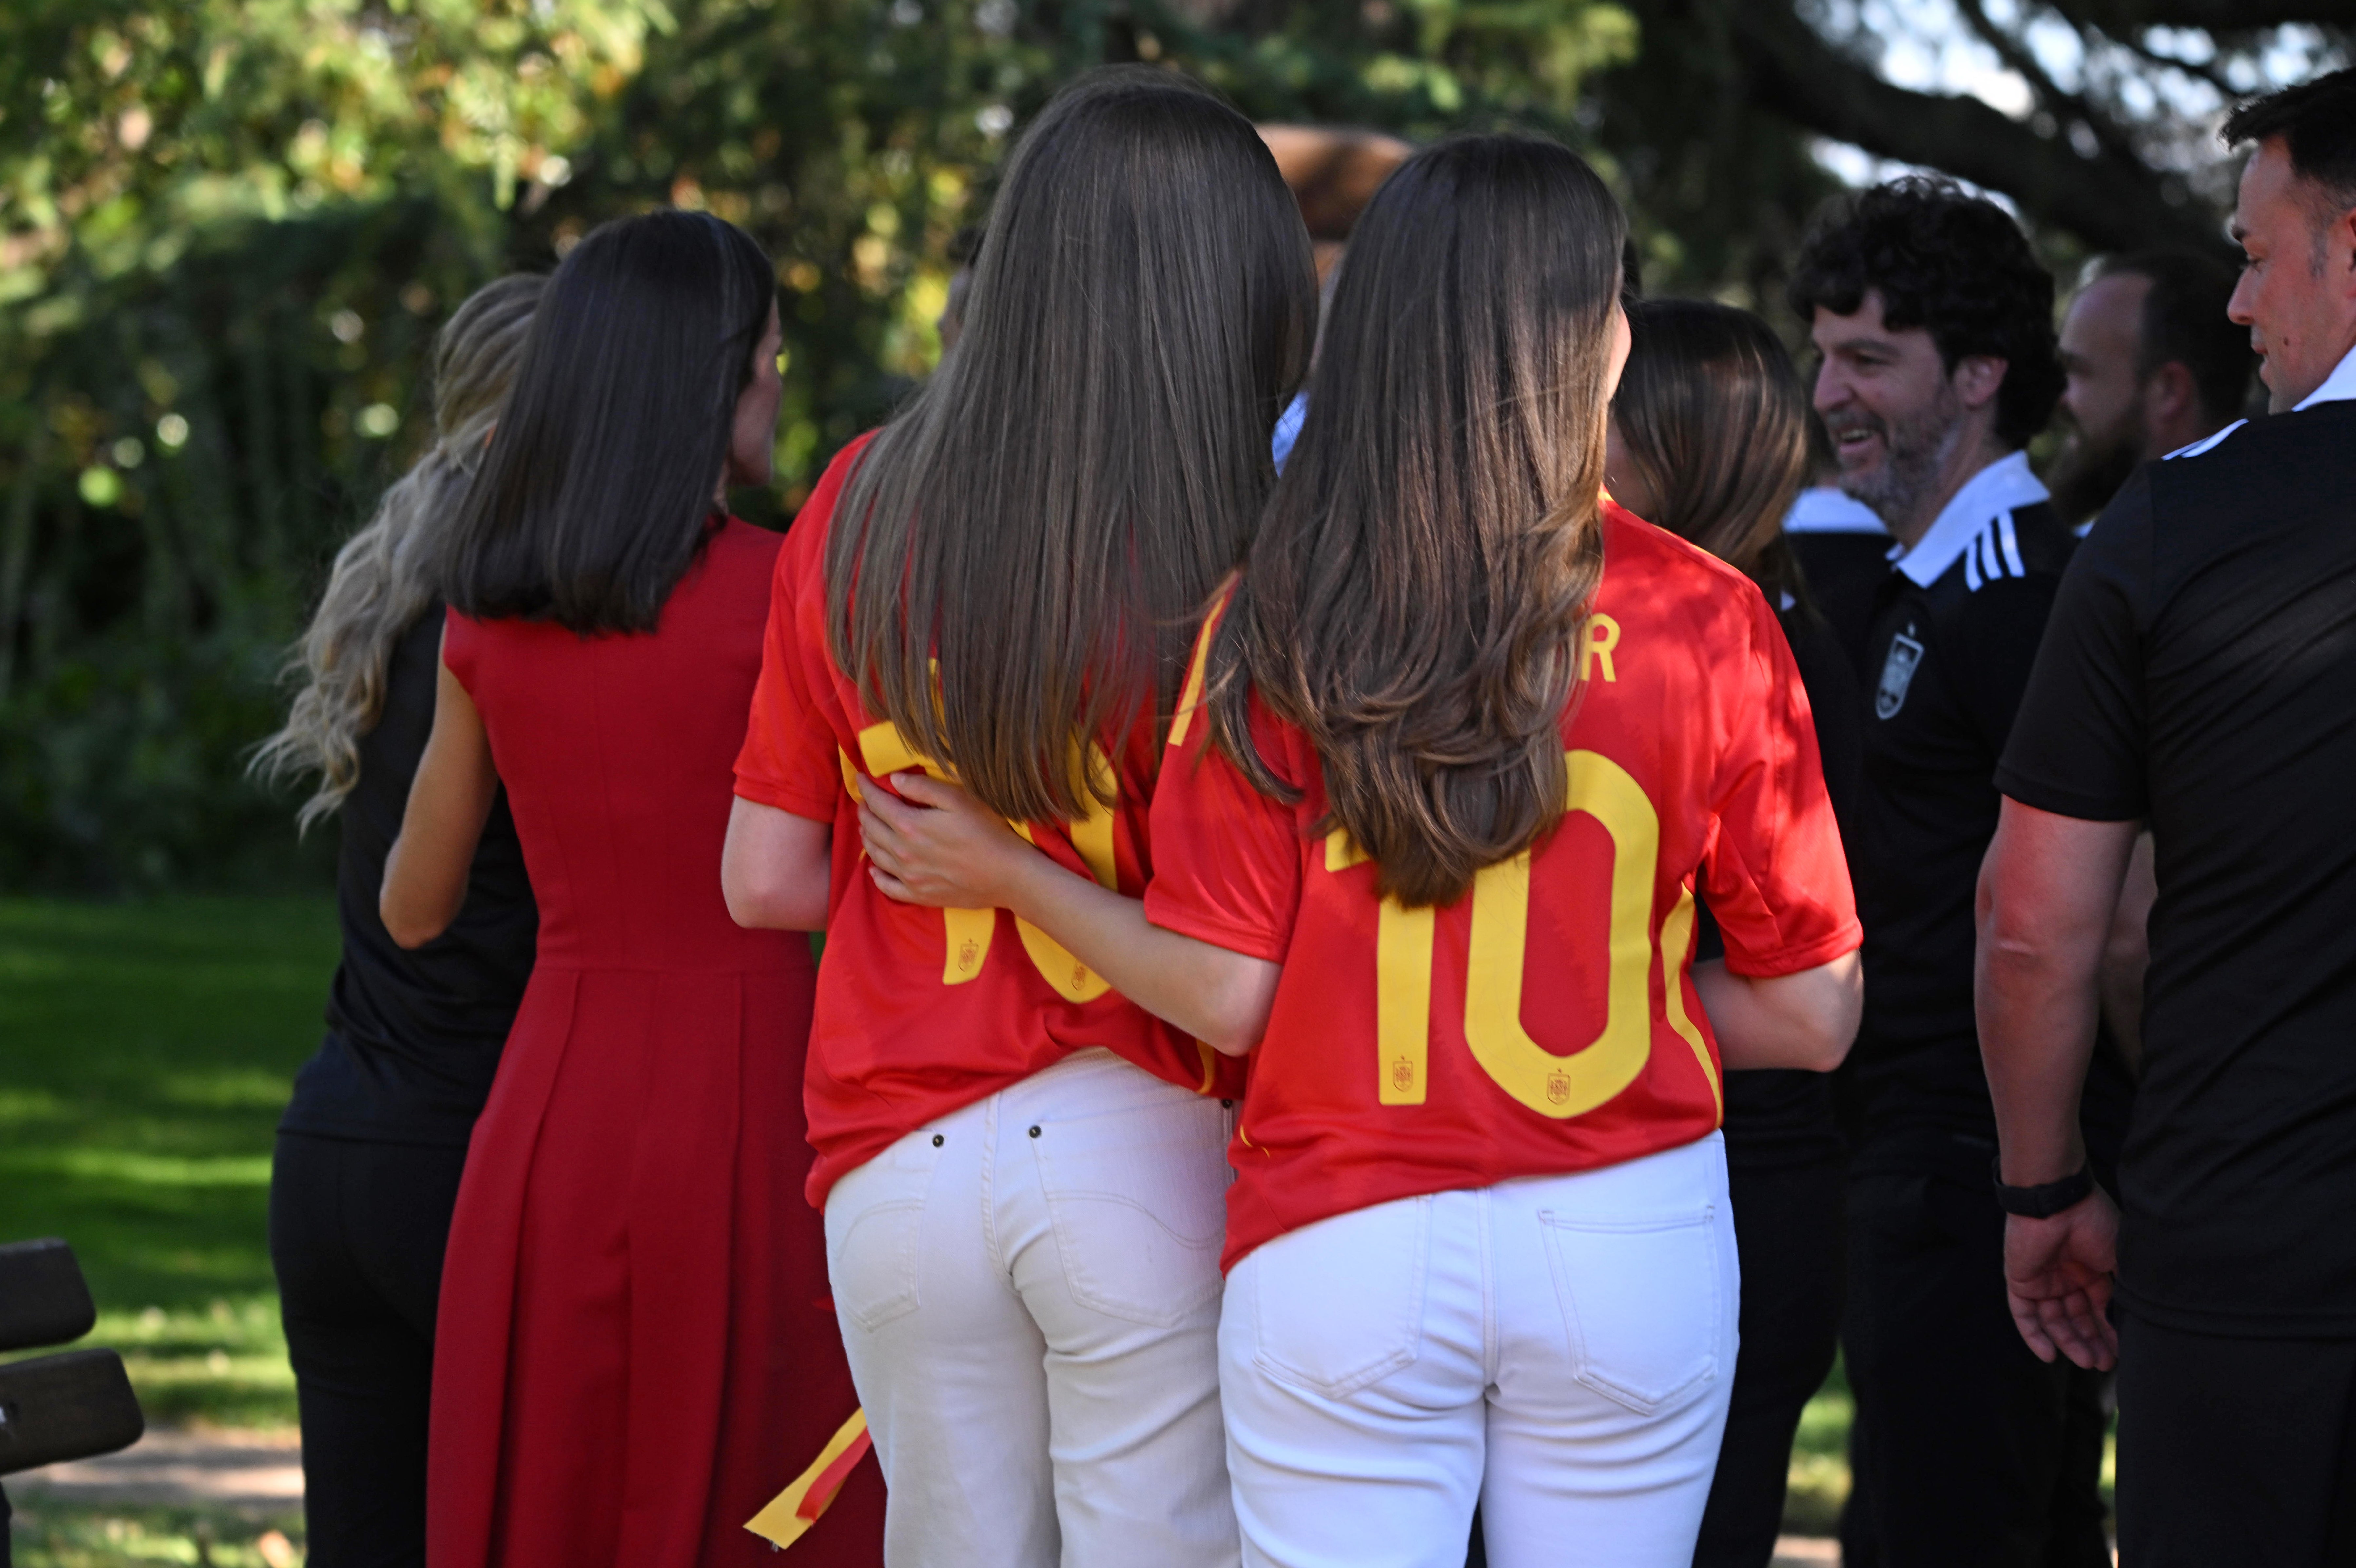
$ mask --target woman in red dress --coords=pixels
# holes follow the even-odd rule
[[[815,976],[802,937],[738,929],[722,901],[718,868],[779,540],[722,512],[725,484],[766,482],[779,397],[773,271],[749,237],[708,216],[664,211],[608,225],[582,240],[550,281],[517,384],[452,539],[445,639],[434,729],[386,873],[381,912],[403,946],[431,940],[458,907],[465,869],[496,785],[504,782],[542,918],[537,964],[470,1150],[444,1266],[431,1419],[427,1559],[434,1568],[693,1568],[769,1560],[744,1521],[817,1456],[857,1407],[828,1297],[820,1219],[799,1198],[809,1164],[800,1088]],[[804,1563],[873,1563],[881,1559],[881,1485],[864,1466],[798,1549]]]

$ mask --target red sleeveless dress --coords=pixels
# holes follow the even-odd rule
[[[742,931],[723,904],[719,870],[736,758],[757,673],[778,537],[730,520],[675,590],[653,635],[583,637],[552,624],[449,617],[444,659],[477,705],[509,800],[541,915],[538,961],[472,1142],[446,1254],[434,1372],[427,1522],[430,1568],[704,1568],[776,1561],[744,1522],[810,1465],[857,1406],[829,1295],[821,1217],[800,1196],[811,1161],[801,1095],[815,969],[803,934]],[[884,1497],[874,1465],[863,1462],[794,1552],[797,1564],[879,1564]]]

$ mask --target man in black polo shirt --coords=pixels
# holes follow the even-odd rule
[[[2242,177],[2233,229],[2249,257],[2232,312],[2251,332],[2274,412],[2142,469],[2096,525],[2070,571],[1997,778],[2007,800],[1981,887],[1979,1017],[1987,1072],[2001,1121],[2008,1293],[2023,1337],[2041,1355],[2120,1369],[2119,1509],[2124,1559],[2143,1568],[2248,1562],[2280,1568],[2356,1561],[2356,831],[2348,805],[2356,788],[2356,72],[2344,71],[2239,109],[2226,123],[2228,144],[2257,144]],[[2112,899],[2139,821],[2153,830],[2160,893],[2150,922],[2143,1082],[2113,1204],[2089,1183],[2074,1107],[2094,1035],[2094,974]],[[2116,1265],[2116,1324],[2104,1317]]]
[[[1853,1055],[1859,1124],[1847,1198],[1849,1295],[1843,1349],[1857,1410],[1843,1547],[1849,1568],[2022,1564],[2093,1568],[2109,1563],[2098,1486],[2104,1425],[2096,1375],[2037,1360],[2011,1329],[2001,1284],[2002,1214],[1987,1184],[1996,1133],[1972,1016],[1973,886],[1999,809],[1993,776],[2072,540],[2020,449],[2046,422],[2062,386],[2052,326],[2052,283],[2003,210],[1945,182],[1910,178],[1862,193],[1809,235],[1790,293],[1823,357],[1814,400],[1837,446],[1843,488],[1878,511],[1895,544],[1876,595],[1861,674],[1865,756],[1861,843],[1851,851],[1867,940],[1865,1019]],[[2115,1073],[2094,1137],[2116,1127],[2126,1082]]]

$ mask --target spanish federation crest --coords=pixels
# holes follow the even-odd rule
[[[1921,661],[1924,649],[1922,644],[1905,634],[1894,635],[1880,677],[1875,698],[1875,710],[1878,718],[1886,720],[1896,715],[1902,708],[1912,678]]]

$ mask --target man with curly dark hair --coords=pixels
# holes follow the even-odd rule
[[[2098,1374],[2030,1355],[2011,1325],[2002,1290],[2003,1212],[1989,1187],[1996,1124],[1979,1057],[1973,1007],[1975,878],[1999,815],[1993,777],[2073,540],[2021,450],[2049,420],[2064,384],[2053,329],[2054,285],[2011,218],[1947,181],[1911,176],[1856,194],[1820,219],[1804,242],[1789,293],[1821,357],[1814,400],[1836,445],[1842,488],[1879,514],[1895,542],[1864,647],[1865,827],[1851,857],[1867,934],[1865,1019],[1855,1047],[1856,1138],[1847,1198],[1849,1295],[1843,1349],[1857,1410],[1843,1551],[1851,1568],[1923,1564],[2095,1568],[2109,1562],[2098,1488],[2104,1425]],[[2115,1150],[2128,1081],[2115,1055],[2088,1088],[2088,1141],[2105,1157]]]

